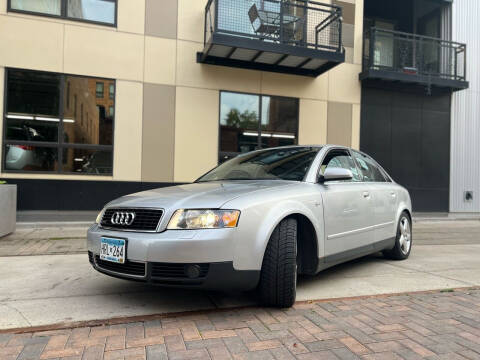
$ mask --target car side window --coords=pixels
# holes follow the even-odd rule
[[[323,176],[327,168],[341,168],[346,169],[351,171],[353,175],[352,181],[362,181],[362,177],[360,173],[359,175],[358,169],[351,155],[347,150],[340,149],[336,149],[330,151],[325,157],[323,161],[321,167],[320,172]]]
[[[357,152],[353,152],[354,157],[358,165],[363,176],[363,181],[368,182],[386,182],[386,179],[379,167],[375,163],[372,159],[365,155]]]

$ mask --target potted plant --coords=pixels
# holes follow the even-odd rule
[[[0,238],[11,233],[15,231],[16,223],[17,194],[17,186],[15,185],[8,184],[4,181],[0,181]]]

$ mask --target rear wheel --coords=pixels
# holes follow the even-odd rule
[[[286,218],[275,229],[270,239],[265,252],[262,267],[259,288],[261,299],[263,304],[268,306],[283,307],[289,307],[294,304],[296,296],[297,270],[297,220],[290,218]]]
[[[383,254],[388,258],[396,260],[403,260],[408,258],[410,254],[412,245],[412,229],[410,216],[405,212],[403,212],[400,217],[397,229],[397,232],[395,246],[392,250],[384,250]]]

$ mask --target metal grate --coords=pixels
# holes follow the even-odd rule
[[[128,261],[128,260],[123,264],[115,263],[102,260],[100,258],[97,254],[95,260],[96,265],[101,269],[114,272],[119,274],[135,276],[140,276],[144,277],[146,274],[146,267],[145,263],[136,262]]]
[[[342,9],[338,6],[307,0],[210,0],[206,6],[205,23],[205,43],[209,42],[210,36],[215,32],[253,39],[310,48],[342,52]]]
[[[163,214],[163,210],[156,209],[138,208],[108,208],[105,212],[100,223],[102,227],[115,229],[127,231],[147,231],[151,232],[156,231],[158,225],[161,218]],[[134,213],[135,217],[133,223],[130,225],[121,225],[112,223],[112,217],[116,212],[129,213]]]
[[[366,31],[364,42],[364,60],[363,65],[365,70],[371,69],[397,72],[406,74],[422,76],[427,79],[436,78],[464,81],[466,80],[466,72],[465,61],[466,45],[451,41],[395,31],[385,30],[373,27]]]
[[[186,267],[189,265],[197,265],[200,270],[200,274],[197,279],[205,278],[208,273],[209,267],[209,263],[199,264],[189,264],[167,263],[152,263],[152,272],[151,274],[152,278],[176,278],[187,279],[189,278],[186,271]]]

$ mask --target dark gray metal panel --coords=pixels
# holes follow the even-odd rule
[[[408,189],[412,197],[414,211],[428,211],[449,212],[450,143],[450,94],[440,94],[435,96],[373,88],[369,88],[364,86],[362,90],[362,111],[360,149],[373,156],[390,174],[396,181]]]

